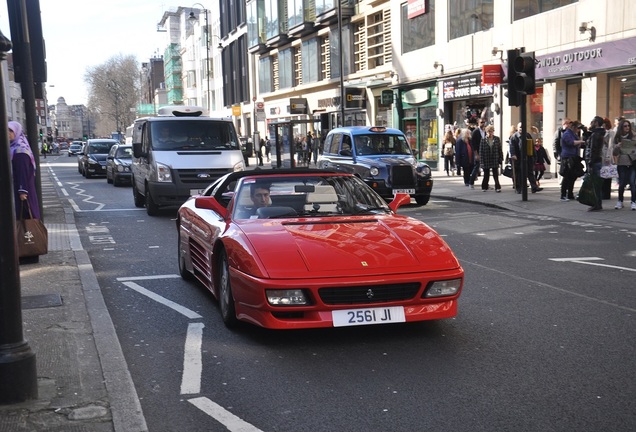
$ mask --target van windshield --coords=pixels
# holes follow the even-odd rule
[[[185,151],[208,150],[240,150],[237,137],[231,123],[223,121],[212,120],[208,121],[194,120],[190,121],[182,119],[178,121],[151,122],[150,135],[153,149],[171,151],[178,150]]]

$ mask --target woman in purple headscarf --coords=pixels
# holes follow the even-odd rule
[[[8,127],[13,176],[15,202],[16,218],[20,218],[20,213],[22,206],[22,201],[26,200],[30,207],[33,218],[40,219],[40,209],[36,189],[36,165],[33,153],[23,132],[23,129],[19,122],[9,121]],[[28,218],[28,212],[25,212],[25,218]]]

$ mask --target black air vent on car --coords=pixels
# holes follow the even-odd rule
[[[319,294],[321,299],[325,304],[334,305],[357,304],[370,304],[406,300],[415,297],[420,288],[420,283],[415,282],[413,283],[376,285],[368,286],[346,287],[323,288],[319,289]]]

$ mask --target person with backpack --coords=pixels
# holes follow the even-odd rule
[[[455,139],[451,130],[448,130],[444,136],[443,145],[444,169],[449,177],[451,170],[453,177],[455,174],[455,165],[454,161],[455,149]]]

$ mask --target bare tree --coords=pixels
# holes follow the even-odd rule
[[[87,69],[85,76],[85,80],[89,88],[88,107],[94,114],[97,135],[108,136],[112,131],[122,132],[134,121],[136,104],[139,99],[139,85],[138,78],[140,72],[135,57],[131,55],[124,56],[120,54],[112,57],[103,64]]]

